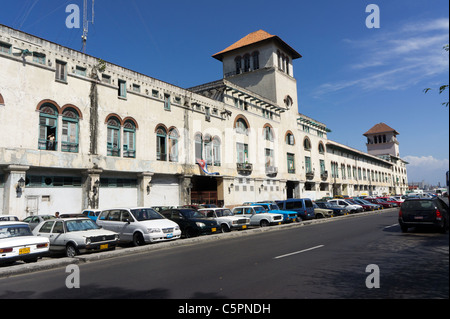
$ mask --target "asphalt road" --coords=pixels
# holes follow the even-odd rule
[[[79,288],[69,289],[66,285],[66,279],[71,278],[65,267],[23,275],[0,279],[0,299],[64,299],[68,298],[135,299],[250,299],[254,300],[287,299],[430,299],[449,298],[449,235],[427,230],[412,230],[404,235],[397,224],[398,209],[387,212],[353,218],[342,218],[335,221],[254,234],[247,236],[195,243],[185,246],[178,246],[105,260],[80,264]],[[365,281],[378,273],[366,272],[367,265],[376,265],[379,270],[379,288],[368,289]]]

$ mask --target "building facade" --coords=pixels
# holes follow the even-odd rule
[[[294,61],[301,58],[300,54],[278,37],[261,30],[250,34],[213,57],[223,63],[223,79],[186,89],[173,85],[8,27],[0,25],[0,213],[22,217],[35,214],[78,213],[87,208],[108,208],[118,206],[175,206],[193,203],[211,203],[232,206],[248,201],[272,200],[299,197],[321,198],[325,196],[404,193],[408,186],[406,164],[400,157],[398,150],[397,132],[368,131],[368,153],[353,149],[328,139],[329,130],[326,125],[298,112],[297,82],[294,76]],[[377,143],[371,142],[376,135]]]

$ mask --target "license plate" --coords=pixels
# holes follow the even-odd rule
[[[242,229],[246,229],[247,227],[248,226],[244,225],[243,224]]]
[[[423,216],[415,216],[414,218],[417,220],[423,220]]]
[[[100,248],[101,250],[108,249],[108,244],[103,244],[105,245],[101,245]]]
[[[30,248],[21,248],[23,249],[19,249],[19,255],[29,254],[31,252]]]
[[[171,239],[169,238],[173,238],[173,234],[167,234],[166,238]]]
[[[278,225],[281,225],[283,223],[279,222]]]
[[[216,232],[218,230],[216,228],[212,228],[211,230],[212,232]]]

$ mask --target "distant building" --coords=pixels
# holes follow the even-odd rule
[[[405,193],[408,187],[406,164],[399,156],[396,132],[390,129],[372,130],[365,134],[369,138],[367,154],[328,139],[329,129],[325,124],[298,112],[298,96],[293,61],[301,58],[300,54],[278,37],[261,30],[250,34],[212,57],[223,63],[223,79],[186,89],[176,86],[5,26],[0,26],[0,213],[24,216],[35,214],[77,213],[87,208],[104,208],[130,206],[174,206],[193,203],[213,203],[233,206],[249,201],[271,200],[298,197],[322,198],[326,196],[401,193]]]

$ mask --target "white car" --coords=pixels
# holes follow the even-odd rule
[[[331,199],[333,200],[328,200],[329,203],[342,207],[346,208],[351,213],[359,213],[364,211],[364,209],[362,206],[353,204],[348,202],[344,199]]]
[[[112,250],[116,248],[118,240],[118,234],[108,230],[100,229],[90,218],[68,218],[66,219],[55,219],[42,222],[33,230],[33,234],[42,238],[46,238],[50,240],[50,252],[64,252],[66,256],[72,258],[80,254],[99,251]]]
[[[239,207],[235,207],[232,211],[233,215],[241,217],[245,217],[250,218],[250,225],[255,226],[266,227],[272,225],[282,225],[284,216],[281,214],[270,213],[266,213],[266,210],[261,206],[241,206]]]
[[[120,208],[105,210],[101,212],[97,219],[96,223],[103,228],[119,233],[119,242],[132,242],[134,246],[138,246],[146,244],[179,239],[181,236],[181,231],[178,224],[166,218],[151,208],[140,207],[142,208]]]
[[[7,221],[19,221],[19,218],[17,216],[11,215],[0,215],[0,222]]]
[[[224,208],[206,208],[204,209],[198,209],[198,211],[206,217],[214,219],[220,225],[223,232],[228,232],[232,230],[240,230],[247,229],[250,224],[250,218],[246,217],[234,216],[230,209]]]
[[[48,254],[49,248],[49,240],[46,238],[40,238],[33,235],[27,223],[19,222],[0,222],[0,264],[8,264],[16,261],[35,262],[40,258]]]

